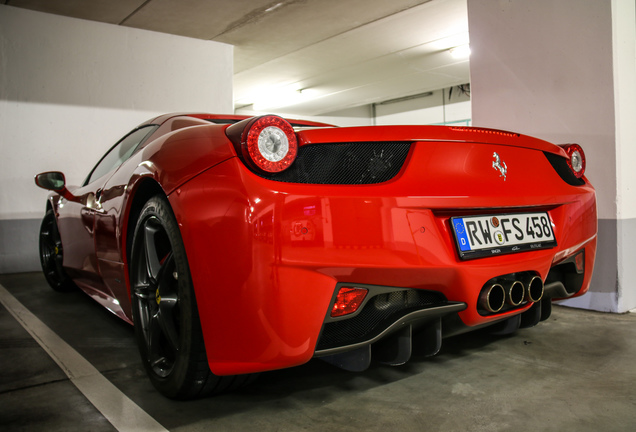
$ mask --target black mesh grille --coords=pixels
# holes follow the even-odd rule
[[[585,184],[584,180],[576,177],[572,172],[568,165],[567,160],[562,157],[548,152],[544,152],[544,154],[552,166],[558,174],[564,181],[570,185],[575,186],[581,186]]]
[[[322,184],[374,184],[387,181],[396,176],[402,167],[410,149],[410,142],[372,142],[370,143],[360,143],[314,144],[300,147],[297,158],[291,167],[282,173],[272,174],[258,174],[263,177],[272,180],[291,183]]]
[[[376,295],[367,302],[359,314],[349,319],[331,322],[325,324],[316,349],[321,350],[348,345],[367,340],[375,336],[391,324],[408,313],[428,307],[443,305],[446,301],[443,295],[435,292],[419,290],[405,290]]]

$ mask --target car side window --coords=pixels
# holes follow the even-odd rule
[[[127,160],[144,140],[156,129],[156,125],[149,125],[134,130],[124,137],[107,152],[93,169],[84,184],[86,185],[99,178],[111,171],[117,168]]]

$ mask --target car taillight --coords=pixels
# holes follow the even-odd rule
[[[296,136],[292,126],[283,118],[271,115],[253,118],[242,131],[241,140],[241,149],[244,159],[255,168],[268,173],[277,173],[285,170],[293,163],[297,155],[298,147]]]
[[[350,314],[356,312],[363,302],[368,292],[368,289],[349,287],[342,287],[338,292],[336,300],[332,308],[331,317],[338,317]]]
[[[582,148],[577,144],[567,144],[560,146],[564,149],[568,156],[568,165],[575,177],[580,178],[584,176],[586,165],[586,160],[584,152]]]

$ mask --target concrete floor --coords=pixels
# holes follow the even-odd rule
[[[40,273],[0,275],[0,284],[49,327],[98,369],[108,380],[165,428],[171,431],[381,431],[632,431],[636,429],[636,314],[615,315],[555,307],[551,318],[534,328],[521,330],[512,337],[495,337],[483,332],[468,334],[446,340],[439,355],[432,358],[415,358],[403,367],[374,366],[362,373],[344,372],[318,360],[297,368],[261,374],[258,380],[248,387],[233,393],[190,402],[176,402],[160,397],[146,378],[140,363],[131,327],[111,315],[82,293],[59,294],[50,290]],[[89,401],[67,377],[65,373],[11,315],[0,304],[0,431],[112,431],[117,430]]]

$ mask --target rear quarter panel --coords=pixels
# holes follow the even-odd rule
[[[161,191],[168,195],[176,188],[213,166],[234,156],[232,147],[224,133],[225,126],[219,125],[207,124],[183,128],[168,133],[150,142],[140,151],[135,154],[120,167],[107,182],[102,192],[102,210],[96,219],[95,230],[95,247],[101,276],[116,298],[127,320],[132,320],[130,305],[130,288],[128,280],[128,253],[127,246],[136,222],[134,213],[130,218],[133,208],[139,208],[150,197],[138,194],[143,183],[152,181],[157,187],[150,190]]]

